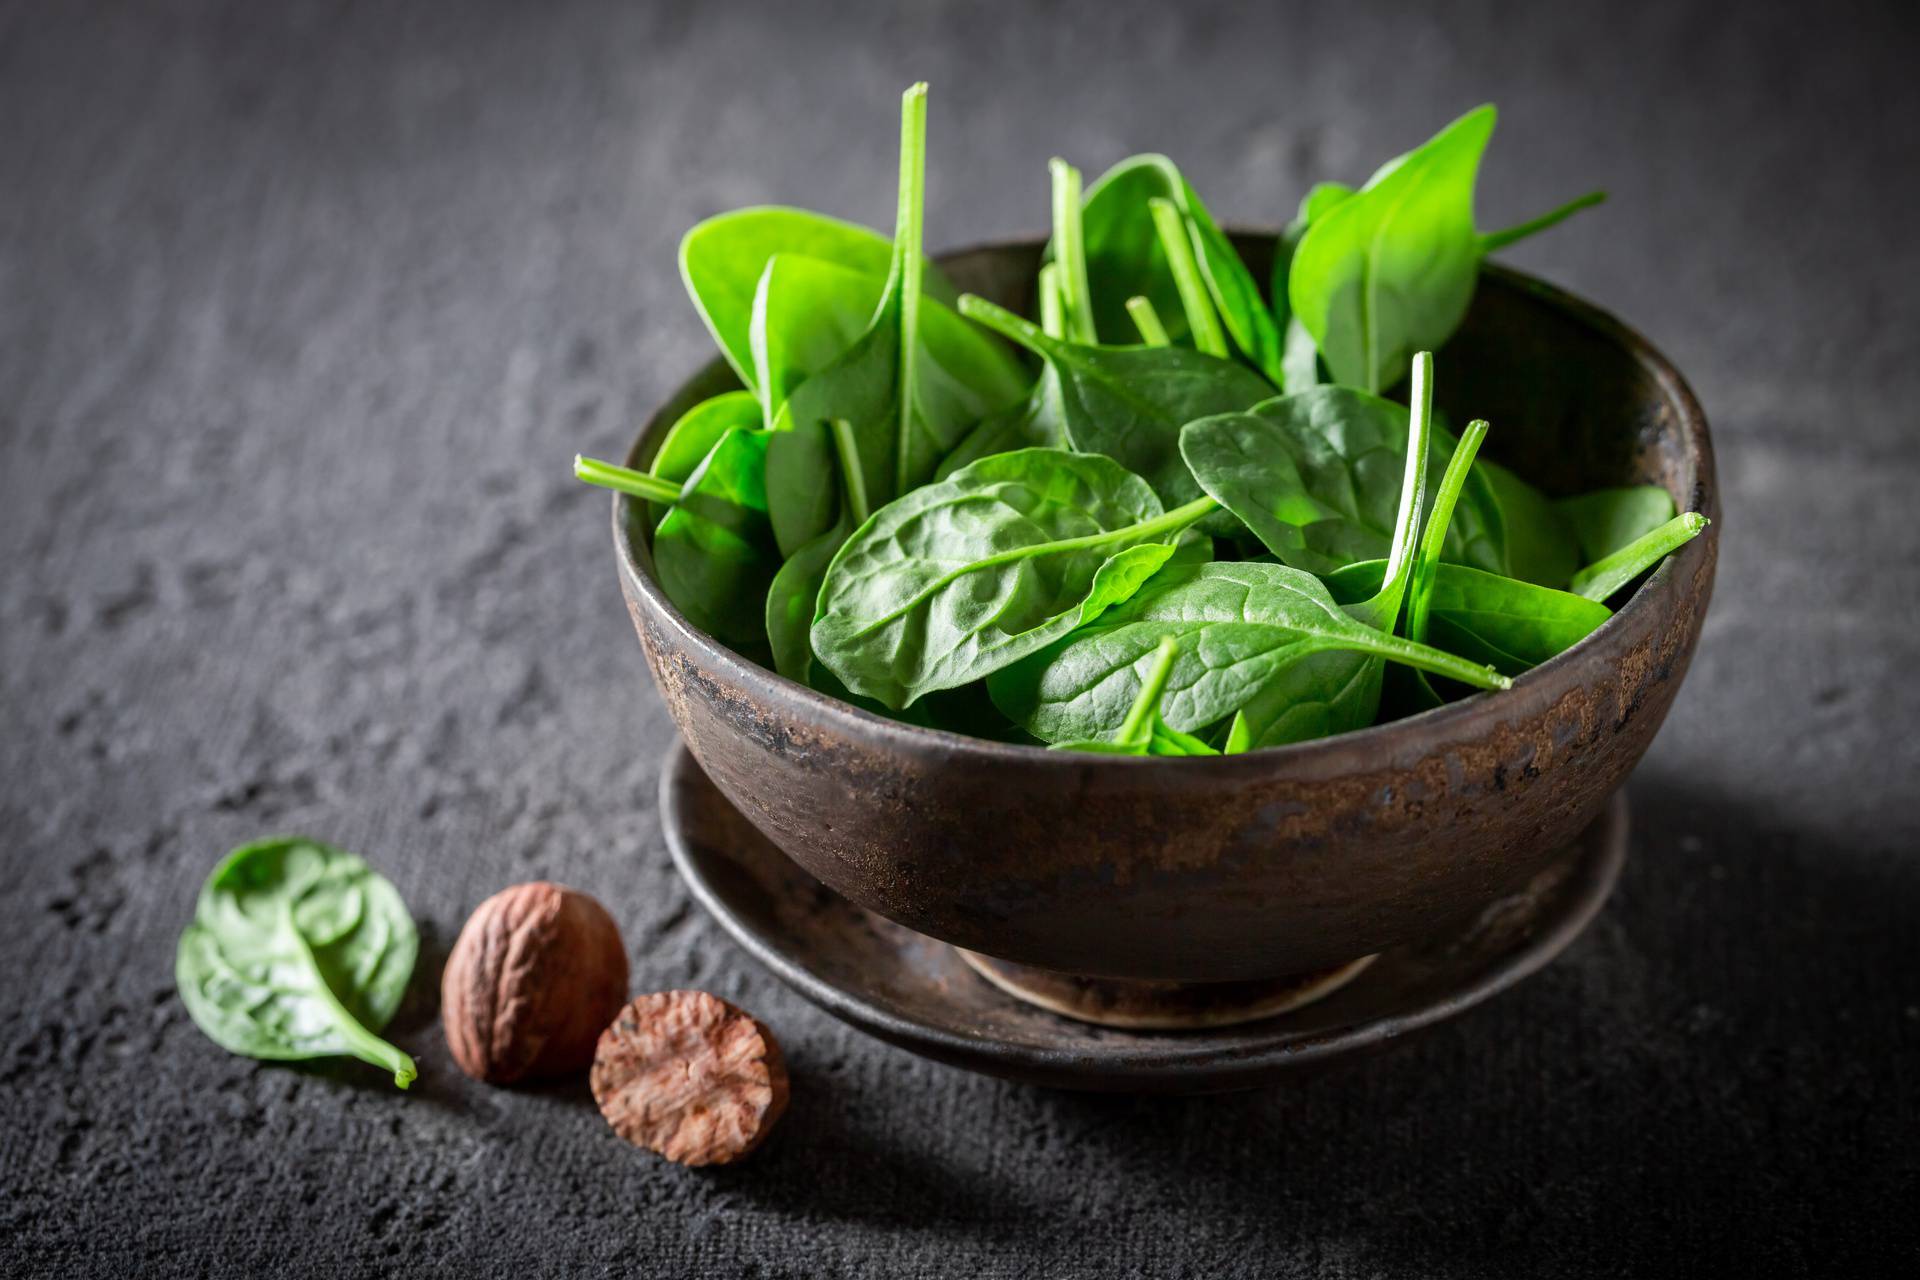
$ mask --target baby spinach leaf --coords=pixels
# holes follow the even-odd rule
[[[181,935],[176,958],[176,985],[192,1019],[207,1036],[232,1053],[259,1059],[286,1060],[352,1055],[388,1071],[403,1090],[417,1077],[412,1058],[377,1035],[393,1016],[405,992],[418,950],[417,930],[395,888],[354,855],[311,840],[288,836],[250,844],[233,851],[215,868],[199,894],[194,920]]]
[[[1427,638],[1435,645],[1514,676],[1566,650],[1594,630],[1611,615],[1604,605],[1571,593],[1443,561],[1434,568],[1426,599]],[[1335,600],[1362,600],[1378,589],[1386,561],[1376,560],[1348,565],[1324,579]]]
[[[776,671],[787,678],[812,686],[814,679],[814,660],[809,632],[828,565],[854,527],[843,517],[816,539],[801,546],[772,577],[766,598],[766,629]]]
[[[1336,382],[1377,392],[1390,388],[1414,351],[1442,346],[1464,318],[1476,284],[1480,261],[1488,250],[1544,228],[1597,198],[1587,196],[1546,217],[1483,239],[1474,226],[1473,200],[1479,162],[1495,125],[1495,110],[1490,104],[1469,112],[1423,145],[1383,165],[1359,192],[1337,203],[1311,223],[1293,256],[1287,282],[1290,307],[1313,337]]]
[[[663,439],[647,474],[673,483],[676,495],[667,501],[651,503],[654,522],[665,515],[671,501],[677,501],[677,491],[707,457],[724,434],[733,427],[751,431],[760,425],[761,410],[758,402],[750,392],[736,391],[720,394],[696,405],[677,420]]]
[[[845,543],[829,567],[812,630],[814,653],[848,688],[898,710],[929,692],[966,684],[1021,658],[1126,598],[1174,553],[1177,535],[1216,507],[1209,498],[1166,512],[1147,484],[1106,457],[1039,449],[990,456],[882,507]]]
[[[1221,754],[1197,737],[1172,729],[1160,714],[1159,704],[1178,652],[1178,641],[1170,635],[1162,640],[1140,691],[1120,728],[1111,740],[1102,739],[1055,743],[1055,749],[1135,756],[1209,756]]]
[[[1474,469],[1475,475],[1488,487],[1498,508],[1505,564],[1485,567],[1539,585],[1558,586],[1566,583],[1581,560],[1574,533],[1550,499],[1509,470],[1488,459],[1480,459]]]
[[[1644,485],[1599,490],[1556,501],[1555,508],[1577,541],[1581,558],[1588,563],[1600,560],[1664,524],[1676,514],[1673,499],[1663,487]]]
[[[819,260],[781,253],[768,262],[755,298],[750,340],[767,425],[772,426],[790,394],[809,377],[830,366],[865,334],[882,299],[887,280]],[[946,422],[956,418],[969,424],[1023,399],[1032,380],[1007,347],[938,301],[923,297],[920,303],[915,355],[921,414]]]
[[[1195,418],[1251,406],[1271,396],[1273,388],[1258,375],[1239,365],[1184,348],[1084,346],[1051,338],[1035,325],[983,299],[967,294],[959,304],[962,313],[1039,355],[1047,363],[1034,394],[1037,433],[1060,435],[1078,451],[1108,455],[1147,480],[1166,503],[1181,503],[1201,492],[1179,454],[1181,425]]]
[[[684,235],[679,250],[680,272],[695,306],[729,363],[750,391],[758,391],[750,338],[751,317],[758,284],[770,259],[781,253],[830,262],[863,274],[884,278],[891,268],[892,246],[887,238],[867,228],[804,210],[773,205],[735,210],[702,221]],[[927,293],[949,303],[958,296],[936,267],[925,265]]]
[[[1347,615],[1314,576],[1277,564],[1238,562],[1164,568],[1130,597],[1024,660],[989,676],[988,689],[1004,714],[1039,738],[1051,742],[1109,738],[1116,732],[1138,695],[1156,651],[1164,638],[1174,636],[1181,646],[1161,704],[1167,723],[1184,732],[1197,732],[1240,711],[1276,681],[1293,680],[1291,705],[1302,709],[1317,699],[1339,705],[1357,668],[1295,670],[1306,658],[1338,651],[1404,662],[1485,688],[1504,688],[1507,680],[1486,668],[1376,630]],[[1346,728],[1371,719],[1371,705],[1357,718],[1347,705],[1329,714]]]
[[[1710,521],[1699,512],[1687,512],[1679,515],[1619,550],[1574,574],[1571,583],[1571,592],[1590,600],[1599,601],[1607,599],[1697,535]]]
[[[1283,231],[1277,243],[1272,271],[1270,295],[1276,322],[1282,329],[1281,379],[1278,384],[1289,394],[1318,385],[1322,382],[1318,348],[1312,334],[1291,310],[1288,292],[1288,281],[1292,260],[1300,241],[1315,218],[1320,217],[1354,193],[1353,188],[1337,183],[1323,182],[1315,185],[1303,199],[1295,217]]]
[[[770,434],[731,428],[684,487],[680,500],[657,525],[653,540],[653,560],[664,591],[695,625],[731,646],[758,645],[764,638],[766,591],[780,563],[768,520],[765,473]]]
[[[1265,401],[1248,411],[1190,421],[1181,433],[1181,453],[1198,484],[1244,523],[1284,564],[1321,575],[1351,562],[1387,556],[1398,517],[1409,429],[1407,408],[1348,387],[1323,386]],[[1490,490],[1472,480],[1448,538],[1448,557],[1496,570],[1505,566],[1500,514]],[[1452,456],[1454,441],[1436,429],[1429,461],[1429,477]]]
[[[1097,334],[1109,338],[1134,331],[1125,304],[1134,296],[1146,297],[1175,340],[1188,336],[1180,294],[1149,202],[1156,198],[1170,201],[1177,210],[1215,310],[1238,351],[1277,386],[1281,377],[1281,333],[1249,271],[1192,186],[1166,156],[1147,154],[1120,161],[1087,191],[1083,216],[1086,258]]]

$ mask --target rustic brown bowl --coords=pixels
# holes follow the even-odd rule
[[[1656,571],[1599,631],[1505,690],[1343,736],[1237,756],[1197,760],[1090,756],[994,742],[902,725],[816,693],[740,656],[694,628],[667,599],[653,574],[642,503],[615,498],[614,533],[623,590],[657,686],[695,759],[729,800],[804,870],[854,902],[926,935],[990,956],[1087,976],[1233,982],[1316,970],[1456,928],[1492,901],[1525,885],[1601,811],[1647,748],[1678,692],[1708,607],[1717,553],[1717,522]],[[1438,356],[1437,402],[1457,420],[1489,418],[1488,452],[1553,494],[1642,481],[1665,486],[1681,508],[1720,517],[1707,421],[1678,371],[1643,339],[1611,316],[1525,275],[1488,267],[1465,326]],[[965,250],[940,259],[955,284],[1008,305],[1027,303],[1042,247],[1036,241]],[[647,424],[627,461],[644,467],[665,431],[692,403],[738,384],[718,359],[691,378]],[[1265,278],[1272,235],[1238,238],[1258,278]]]

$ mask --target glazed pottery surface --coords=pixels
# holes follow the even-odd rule
[[[1578,646],[1517,679],[1511,688],[1347,735],[1242,755],[1198,760],[1106,757],[1003,744],[895,723],[794,684],[695,630],[669,602],[652,574],[644,503],[614,499],[614,534],[622,586],[651,671],[689,750],[729,802],[807,872],[851,901],[921,933],[993,957],[1081,975],[1187,981],[1239,981],[1321,969],[1460,927],[1489,903],[1524,887],[1600,813],[1649,745],[1672,704],[1699,636],[1713,584],[1720,516],[1707,422],[1678,372],[1640,336],[1601,311],[1519,273],[1488,267],[1464,327],[1437,356],[1437,403],[1456,423],[1483,416],[1493,424],[1485,452],[1555,496],[1611,485],[1654,483],[1716,522],[1657,570],[1605,625]],[[955,284],[1010,306],[1027,307],[1041,249],[1039,241],[966,250],[940,259]],[[627,461],[643,467],[674,420],[696,402],[738,384],[718,359],[690,379],[647,423]],[[1265,278],[1272,236],[1238,237],[1257,278]]]

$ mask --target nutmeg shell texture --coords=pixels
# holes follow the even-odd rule
[[[724,1164],[738,1159],[759,1146],[785,1111],[789,1094],[788,1075],[779,1046],[765,1026],[735,1006],[701,991],[674,991],[640,996],[627,1006],[601,1036],[590,1079],[595,1098],[608,1123],[624,1138],[685,1166]]]
[[[629,981],[628,957],[616,923],[602,905],[586,894],[547,881],[513,886],[484,901],[464,926],[447,961],[442,980],[442,1016],[449,1047],[459,1067],[471,1077],[497,1084],[578,1073],[591,1065],[598,1037],[625,1004]]]

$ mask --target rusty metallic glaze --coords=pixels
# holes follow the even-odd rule
[[[1319,741],[1224,758],[1171,760],[1091,756],[1000,744],[894,723],[801,687],[694,630],[654,580],[640,503],[614,499],[614,532],[622,586],[653,676],[690,751],[724,795],[799,866],[847,898],[925,935],[1018,963],[1101,977],[1233,982],[1324,968],[1456,928],[1490,902],[1525,885],[1602,810],[1645,751],[1672,704],[1699,636],[1712,588],[1720,516],[1706,419],[1678,372],[1620,321],[1527,276],[1489,266],[1465,326],[1438,357],[1437,403],[1456,421],[1485,416],[1494,425],[1485,451],[1556,495],[1612,484],[1655,483],[1716,522],[1668,561],[1590,638],[1495,694],[1484,694],[1405,720]],[[1013,306],[1026,303],[1040,252],[1037,242],[964,251],[941,259],[956,284]],[[718,360],[693,377],[649,422],[627,461],[644,466],[667,428],[693,403],[736,384]],[[1258,279],[1273,238],[1239,238]]]

